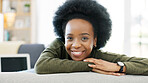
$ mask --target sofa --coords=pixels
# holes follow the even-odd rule
[[[42,51],[45,49],[44,44],[25,44],[24,42],[16,41],[13,41],[9,42],[1,42],[0,45],[0,55],[6,56],[4,55],[11,55],[9,56],[16,54],[29,54],[30,58],[30,64],[31,68],[30,66],[31,69],[35,67],[34,66]],[[10,67],[10,65],[5,65],[5,69],[10,71],[8,72],[11,72],[11,70],[7,68],[11,68],[13,69],[12,72],[19,69],[21,70],[20,65],[17,66],[16,64],[13,68],[13,66]],[[18,63],[16,62],[22,63],[22,61],[18,60],[20,61],[16,61],[16,59],[13,59],[13,63]],[[8,63],[6,60],[5,64],[10,63],[10,60]]]
[[[23,54],[27,53],[31,56],[30,57],[31,68],[34,68],[34,66],[41,53],[45,48],[43,44],[24,44],[20,45],[20,46],[18,50],[18,54]]]
[[[118,76],[106,75],[90,72],[83,72],[67,73],[51,74],[46,74],[40,75],[35,73],[29,72],[2,72],[4,73],[0,73],[0,83],[148,83],[148,76],[131,75]]]
[[[15,52],[19,54],[26,53],[30,54],[31,66],[32,69],[23,71],[13,72],[0,72],[0,83],[148,83],[148,76],[136,75],[132,75],[116,76],[100,74],[93,72],[82,72],[66,73],[48,74],[36,74],[33,67],[40,54],[44,49],[45,48],[43,44],[19,44],[18,48],[19,49]],[[12,47],[12,44],[11,45]]]

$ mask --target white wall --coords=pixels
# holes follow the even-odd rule
[[[129,55],[127,56],[131,56],[131,0],[124,0],[124,45],[123,50],[124,54]]]
[[[45,1],[41,0],[36,0],[37,2],[36,6],[37,5],[36,11],[37,11],[36,15],[37,13],[37,29],[38,27],[37,34],[37,41],[38,43],[42,43],[46,45],[46,46],[52,42],[55,38],[55,34],[53,32],[53,26],[52,22],[54,14],[54,13],[57,9],[57,6],[58,8],[61,3],[62,5],[62,2],[66,1],[64,0],[59,0],[61,1],[57,0],[43,0]]]
[[[116,53],[120,53],[122,54],[124,53],[123,49],[124,41],[123,43],[124,39],[124,0],[98,0],[99,4],[100,3],[105,7],[106,7],[110,15],[112,22],[112,34],[110,39],[107,44],[103,49],[105,51]]]

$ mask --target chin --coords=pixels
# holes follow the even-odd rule
[[[75,61],[81,61],[85,59],[73,58],[71,58]]]

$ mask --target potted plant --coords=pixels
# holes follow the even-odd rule
[[[26,3],[24,6],[24,12],[30,12],[30,4]]]

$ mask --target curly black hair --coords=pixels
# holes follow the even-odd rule
[[[109,39],[111,35],[111,31],[112,21],[111,22],[110,17],[108,13],[106,8],[105,8],[94,0],[67,0],[63,5],[59,7],[57,11],[56,10],[55,15],[53,19],[54,31],[56,34],[56,35],[60,37],[63,42],[64,42],[65,38],[64,37],[65,29],[66,25],[69,20],[79,18],[79,19],[83,19],[89,21],[92,25],[94,30],[94,34],[97,38],[97,47],[95,47],[99,49],[103,47],[104,47],[106,43]]]

